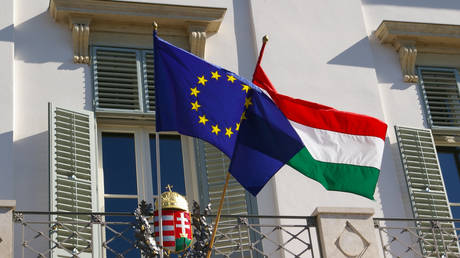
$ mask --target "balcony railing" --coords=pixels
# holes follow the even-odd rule
[[[47,212],[15,211],[13,215],[15,224],[15,257],[141,257],[140,252],[136,247],[136,240],[134,234],[135,215],[128,213],[81,213]],[[213,257],[278,257],[283,255],[287,257],[314,257],[319,255],[319,245],[316,230],[316,218],[311,216],[265,216],[235,215],[222,215],[219,225],[213,250]],[[215,216],[207,216],[209,222],[213,224]]]
[[[374,227],[378,230],[384,257],[437,257],[441,258],[454,257],[460,257],[459,241],[460,231],[460,219],[441,219],[433,218],[415,219],[393,218],[374,218]]]
[[[13,216],[15,224],[15,257],[141,257],[140,252],[136,247],[136,240],[134,234],[135,215],[128,213],[73,213],[14,211]],[[223,215],[218,228],[216,240],[212,257],[321,257],[319,231],[316,224],[316,216],[273,216]],[[460,257],[459,245],[460,219],[438,219],[434,218],[420,219],[386,218],[374,218],[375,234],[379,236],[379,240],[376,244],[380,249],[380,255],[384,257]],[[212,224],[215,216],[208,216],[208,221]]]

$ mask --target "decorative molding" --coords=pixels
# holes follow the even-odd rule
[[[89,50],[89,41],[90,29],[89,22],[85,23],[71,23],[72,36],[74,53],[73,58],[74,63],[79,63],[88,64],[90,63]]]
[[[347,220],[343,230],[335,242],[338,249],[347,257],[362,257],[366,251],[370,244],[360,233],[352,224],[351,222]]]
[[[415,64],[416,59],[417,55],[417,50],[416,48],[413,44],[409,43],[402,45],[399,49],[399,54],[400,62],[404,80],[404,82],[408,82],[415,83],[418,81],[418,77],[416,73]]]
[[[206,32],[204,27],[200,26],[190,26],[189,29],[189,36],[190,52],[202,58],[204,58],[204,53],[206,41]]]
[[[375,35],[382,44],[390,44],[398,52],[400,57],[401,67],[405,82],[417,82],[418,78],[415,72],[415,67],[417,55],[430,54],[451,55],[460,54],[460,25],[451,25],[409,22],[391,21],[383,21],[375,31]]]
[[[50,0],[49,11],[54,20],[59,23],[63,23],[68,25],[72,32],[74,48],[74,62],[79,63],[89,63],[88,49],[88,45],[94,35],[121,34],[127,34],[138,37],[151,38],[152,32],[152,24],[155,20],[159,25],[159,35],[171,35],[188,37],[192,52],[199,56],[204,57],[205,40],[207,36],[216,33],[219,29],[227,8],[206,7],[130,2],[111,0]]]

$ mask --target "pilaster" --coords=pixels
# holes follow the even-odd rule
[[[13,238],[14,240],[13,231],[13,210],[17,203],[13,200],[0,200],[0,254],[4,257],[13,257]]]
[[[318,232],[321,244],[322,255],[325,257],[343,258],[358,257],[367,257],[372,258],[381,257],[378,246],[372,216],[374,213],[373,209],[367,208],[318,207],[312,215],[317,216]]]

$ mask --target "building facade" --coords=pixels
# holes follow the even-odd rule
[[[1,167],[0,200],[15,200],[15,210],[53,212],[51,220],[85,220],[90,215],[63,215],[58,212],[90,213],[95,212],[132,212],[142,199],[152,203],[158,193],[156,165],[155,98],[152,47],[152,22],[159,23],[159,35],[174,44],[208,61],[250,79],[262,44],[262,36],[269,35],[262,66],[280,93],[330,106],[341,110],[374,116],[386,122],[388,129],[379,181],[373,200],[348,193],[327,191],[318,183],[284,166],[256,197],[249,195],[235,180],[231,180],[222,213],[234,215],[309,216],[322,211],[340,214],[363,209],[374,218],[445,219],[460,218],[460,98],[458,70],[460,66],[460,3],[453,1],[393,1],[371,0],[349,1],[273,1],[175,0],[171,1],[35,0],[3,0],[0,15],[0,81],[3,89],[0,95],[0,161]],[[229,162],[223,154],[207,143],[175,133],[160,133],[162,188],[170,183],[174,190],[204,205],[211,201],[216,211]],[[99,246],[110,237],[98,228],[77,227],[58,230],[49,234],[54,243],[64,243],[50,251],[37,251],[54,256],[75,249],[78,254],[90,240],[93,248],[81,256],[110,256],[111,252]],[[416,251],[404,252],[410,257],[428,256],[427,246],[445,233],[427,233],[416,224],[413,235],[401,239],[410,241],[422,236],[427,242],[411,246]],[[15,245],[13,257],[37,257],[32,248],[49,248],[49,240],[43,239],[34,246]],[[459,257],[457,237],[439,252],[449,257]],[[328,251],[319,251],[327,236],[314,246],[314,252],[300,253],[303,258],[313,255],[331,256]],[[289,222],[288,218],[261,218],[253,223]],[[266,251],[277,244],[268,241],[258,241],[256,247]],[[385,250],[385,242],[376,242],[379,256],[396,254]],[[20,224],[14,227],[15,243],[23,243]],[[288,233],[277,232],[274,237],[282,244],[291,238]],[[445,221],[449,238],[460,225]],[[283,249],[270,256],[292,257],[292,253]],[[220,242],[222,250],[233,245],[230,237]],[[289,248],[302,249],[302,244],[291,243]],[[342,212],[335,212],[320,207],[334,207]],[[72,231],[79,232],[78,236],[68,238]],[[341,249],[343,257],[354,257]],[[252,232],[243,235],[250,239]]]

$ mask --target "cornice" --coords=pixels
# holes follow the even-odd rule
[[[98,32],[119,33],[126,33],[146,35],[151,35],[152,31],[152,24],[155,20],[160,26],[159,34],[181,34],[189,37],[190,42],[194,50],[193,52],[203,56],[206,36],[216,33],[219,29],[227,8],[224,8],[173,5],[105,0],[50,0],[49,10],[51,15],[56,22],[66,24],[72,31],[74,46],[74,61],[77,63],[85,63],[89,60],[88,53],[88,43],[92,33]]]
[[[435,24],[427,23],[406,22],[394,21],[383,21],[379,26],[374,34],[382,44],[390,44],[399,54],[403,74],[405,82],[417,82],[418,78],[415,72],[415,65],[417,55],[428,53],[431,54],[460,54],[460,25]]]

